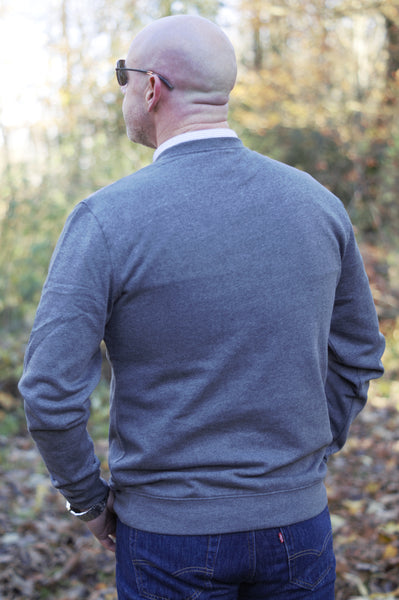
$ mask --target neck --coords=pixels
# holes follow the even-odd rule
[[[153,161],[156,161],[162,152],[178,144],[194,140],[227,137],[238,137],[236,133],[229,128],[224,127],[216,128],[212,128],[186,131],[185,133],[179,134],[170,138],[158,146],[153,155]]]
[[[209,123],[193,123],[173,128],[166,128],[158,134],[157,139],[157,147],[169,139],[185,133],[193,132],[202,130],[215,129],[229,129],[229,125],[226,120],[221,122]]]

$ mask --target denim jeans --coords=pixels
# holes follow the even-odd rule
[[[330,517],[327,507],[319,516],[306,521],[284,527],[229,534],[190,536],[177,536],[150,533],[128,527],[119,520],[117,529],[116,580],[119,600],[212,600],[334,600],[335,564]]]

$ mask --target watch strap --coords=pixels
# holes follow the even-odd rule
[[[67,510],[74,516],[75,516],[81,520],[86,522],[94,519],[100,515],[104,511],[106,507],[109,494],[109,487],[107,493],[103,500],[84,511],[81,511],[80,509],[72,507],[70,503],[67,500],[66,506]]]

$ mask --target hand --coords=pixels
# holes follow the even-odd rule
[[[114,495],[110,489],[106,508],[98,517],[87,522],[86,524],[91,532],[99,541],[103,547],[112,552],[115,552],[116,548],[115,538],[116,534],[116,513],[113,511]]]

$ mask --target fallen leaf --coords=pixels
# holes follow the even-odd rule
[[[383,556],[384,559],[388,559],[395,558],[398,554],[398,549],[396,546],[392,544],[388,544],[385,548]]]

